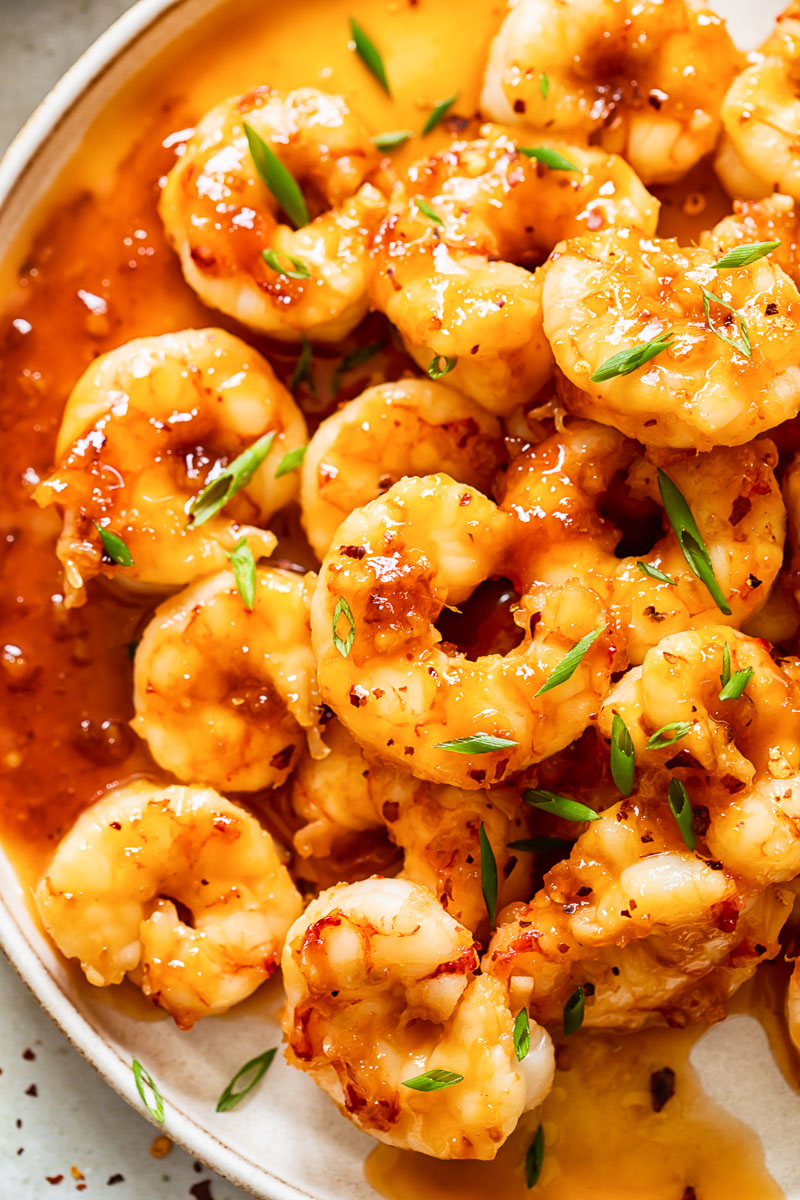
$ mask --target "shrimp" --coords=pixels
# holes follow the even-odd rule
[[[135,652],[133,729],[146,741],[156,762],[183,782],[197,781],[225,790],[252,791],[284,783],[308,737],[314,753],[325,754],[318,730],[321,706],[310,639],[309,593],[316,578],[268,567],[258,568],[253,606],[249,611],[238,592],[235,574],[226,570],[204,578],[162,604],[149,623]]]
[[[715,147],[720,128],[719,107],[740,60],[721,19],[696,0],[509,0],[507,13],[490,49],[481,98],[481,110],[496,121],[517,122],[576,140],[595,136],[605,149],[624,155],[646,184],[676,181]]]
[[[446,386],[418,379],[405,379],[368,388],[363,394],[347,403],[320,425],[311,440],[304,460],[301,487],[302,519],[307,538],[320,559],[325,556],[344,517],[385,491],[404,475],[423,475],[439,469],[485,492],[490,492],[496,472],[505,464],[505,451],[500,423],[471,400]]]
[[[794,0],[778,18],[775,30],[762,47],[757,59],[736,76],[725,94],[720,110],[725,132],[715,163],[717,173],[727,192],[758,200],[775,190],[800,200],[800,167],[797,154],[797,141],[800,134],[800,100],[797,95],[800,76],[800,5]]]
[[[425,886],[453,918],[475,932],[486,929],[487,911],[482,889],[480,828],[482,824],[493,851],[498,877],[497,910],[530,894],[531,855],[509,845],[529,833],[528,811],[514,790],[505,788],[474,792],[433,784],[370,760],[341,724],[335,721],[326,726],[325,739],[331,753],[323,759],[304,758],[291,780],[293,810],[306,821],[294,836],[294,847],[301,858],[327,856],[351,833],[382,827],[403,853],[402,877]]]
[[[525,633],[521,643],[505,655],[486,654],[473,661],[443,644],[434,623],[445,605],[460,605],[487,576],[517,576],[515,522],[480,493],[443,475],[403,480],[344,521],[322,565],[312,604],[312,635],[322,696],[366,751],[419,777],[472,790],[500,783],[511,774],[558,751],[582,733],[607,689],[615,650],[607,614],[595,592],[578,585],[529,590],[522,596],[513,619]],[[574,644],[594,632],[595,638],[569,678],[537,695]],[[466,753],[461,739],[500,738],[502,748]]]
[[[717,260],[736,247],[757,243],[777,241],[781,244],[770,252],[770,259],[788,275],[796,285],[800,285],[800,215],[791,196],[775,194],[761,200],[734,200],[732,214],[724,218],[710,230],[701,233],[698,244],[711,251]]]
[[[282,961],[286,998],[284,1017],[288,1062],[311,1075],[355,1125],[386,1143],[443,1158],[492,1159],[526,1109],[538,1107],[551,1088],[554,1070],[553,1047],[545,1031],[532,1024],[530,1053],[519,1063],[514,1052],[513,1019],[501,980],[477,975],[478,959],[470,932],[446,913],[425,888],[404,880],[374,878],[324,891],[288,931]],[[452,1086],[424,1092],[403,1085],[428,1071],[452,1072],[460,1078]]]
[[[426,370],[440,357],[448,359],[453,385],[494,413],[505,414],[537,392],[549,378],[552,357],[542,334],[540,280],[526,268],[542,262],[559,239],[611,225],[635,224],[652,233],[657,223],[658,205],[622,160],[595,150],[550,142],[545,149],[567,161],[565,169],[551,168],[526,156],[507,132],[487,124],[475,139],[457,140],[443,153],[413,165],[392,194],[391,212],[378,229],[371,248],[370,299],[396,325],[411,356]]]
[[[386,209],[382,193],[371,183],[381,161],[367,130],[343,99],[308,87],[286,93],[261,86],[216,106],[203,118],[167,178],[158,206],[166,232],[180,259],[185,279],[205,303],[260,333],[292,342],[304,336],[329,343],[345,337],[367,314],[365,267],[368,236]],[[295,229],[279,220],[280,204],[259,175],[244,126],[253,130],[301,186],[311,214]],[[262,256],[272,250],[278,257],[271,265]]]
[[[732,612],[725,618],[703,582],[692,573],[665,513],[662,517],[664,534],[649,551],[638,556],[616,557],[621,534],[599,509],[616,479],[625,475],[632,501],[644,513],[652,503],[661,506],[656,466],[659,460],[610,427],[579,420],[567,420],[560,429],[516,458],[505,479],[501,508],[515,515],[520,522],[519,548],[523,574],[527,583],[565,584],[576,578],[599,594],[627,636],[626,652],[630,663],[640,663],[647,650],[671,633],[710,624],[729,623],[738,627],[762,607],[782,566],[786,515],[774,474],[778,451],[767,439],[736,448],[720,447],[703,455],[677,454],[661,463],[670,479],[682,491],[708,547],[716,579]],[[638,564],[661,573],[661,579],[645,573]]]
[[[88,981],[99,988],[130,978],[184,1030],[202,1017],[221,1013],[248,997],[277,967],[286,931],[302,910],[301,900],[269,834],[245,811],[208,788],[159,785],[140,781],[113,789],[83,813],[60,844],[34,895],[38,912],[49,935],[67,958],[77,958]]]
[[[790,1038],[796,1050],[800,1053],[800,960],[796,960],[791,975],[787,990],[785,1004],[785,1015]]]
[[[718,272],[714,268],[715,256],[700,248],[680,248],[675,241],[644,238],[632,230],[615,230],[571,240],[559,246],[542,272],[544,327],[563,379],[562,399],[571,412],[601,421],[651,445],[707,450],[716,445],[741,445],[799,412],[800,405],[800,294],[791,279],[768,257],[736,270]],[[668,345],[634,370],[598,381],[591,378],[613,356],[659,339]]]
[[[227,566],[230,549],[244,537],[256,558],[270,555],[277,541],[262,525],[297,494],[295,475],[274,476],[282,455],[306,442],[305,419],[266,361],[246,344],[220,329],[190,330],[132,341],[98,358],[81,377],[67,401],[56,447],[56,466],[33,494],[40,506],[57,505],[65,516],[56,551],[64,569],[68,605],[84,603],[86,582],[100,574],[123,587],[167,593],[205,573]],[[266,457],[247,483],[220,512],[201,524],[191,521],[190,503],[231,461],[270,432],[274,437]],[[119,566],[105,550],[100,531],[121,537],[133,562]]]

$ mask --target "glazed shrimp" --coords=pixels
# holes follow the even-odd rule
[[[605,148],[625,156],[645,183],[675,181],[714,148],[720,128],[719,107],[740,60],[720,18],[697,0],[546,0],[509,0],[508,12],[491,46],[481,99],[481,109],[495,121],[518,122],[577,140],[594,135]]]
[[[284,1023],[289,1063],[310,1074],[354,1124],[383,1142],[443,1158],[492,1159],[525,1110],[539,1105],[551,1087],[554,1069],[553,1047],[545,1031],[532,1024],[530,1054],[518,1064],[514,1050],[513,1021],[502,982],[476,974],[478,959],[470,932],[449,916],[424,888],[404,880],[375,878],[327,890],[314,901],[288,932],[282,962],[286,999]],[[433,1069],[463,1076],[457,1084],[434,1092],[423,1092],[404,1086],[405,1082]]]
[[[369,182],[381,161],[365,126],[350,110],[343,98],[307,87],[286,93],[262,86],[216,106],[202,120],[167,178],[160,200],[160,214],[187,281],[205,303],[261,333],[286,340],[299,340],[301,336],[335,342],[348,334],[367,313],[365,262],[368,235],[386,208],[382,194]],[[303,189],[311,216],[295,230],[279,218],[279,204],[258,173],[249,145],[245,125],[252,129],[279,158]],[[263,252],[276,251],[278,266],[292,272],[287,275],[265,261]]]
[[[164,786],[139,781],[111,791],[82,814],[60,845],[34,896],[46,930],[66,957],[77,958],[88,981],[98,987],[116,984],[128,976],[185,1030],[202,1017],[222,1013],[251,994],[277,967],[286,931],[302,910],[300,898],[269,834],[246,812],[208,788]],[[190,912],[188,924],[181,913]]]
[[[503,129],[486,125],[475,139],[457,140],[443,153],[413,165],[392,195],[391,213],[379,228],[371,248],[370,299],[397,327],[411,356],[426,370],[438,355],[449,359],[449,382],[493,412],[504,414],[539,390],[551,374],[551,356],[541,330],[540,282],[526,268],[541,262],[561,238],[613,225],[635,224],[650,233],[655,230],[659,206],[621,159],[594,150],[550,142],[547,147],[568,160],[568,169],[552,169],[522,154],[516,141]],[[429,205],[434,219],[418,207]]]
[[[320,425],[309,443],[303,466],[301,496],[303,526],[310,543],[320,559],[324,557],[342,520],[354,510],[385,492],[394,482],[406,475],[424,475],[438,469],[485,492],[491,491],[496,472],[504,465],[506,456],[500,423],[471,400],[446,386],[419,379],[405,379],[372,387],[345,405]]]
[[[521,568],[527,583],[563,584],[575,579],[596,590],[627,634],[626,654],[630,663],[640,663],[646,651],[669,634],[710,624],[728,623],[739,627],[762,607],[782,566],[786,516],[774,472],[778,456],[773,444],[765,440],[734,448],[720,447],[703,455],[676,454],[660,464],[685,497],[709,551],[715,575],[731,613],[724,617],[707,588],[690,570],[665,513],[662,518],[664,534],[646,554],[617,558],[616,549],[622,535],[599,509],[616,477],[625,476],[632,502],[646,512],[646,505],[661,505],[656,460],[613,428],[579,420],[568,420],[560,429],[515,459],[505,479],[501,507],[518,518]],[[637,563],[665,574],[672,583],[647,575]]]
[[[307,822],[294,835],[294,847],[301,858],[330,855],[338,842],[352,833],[382,827],[403,853],[402,877],[427,887],[451,916],[475,932],[486,930],[487,912],[482,889],[480,827],[484,828],[493,850],[498,876],[498,909],[530,894],[531,855],[510,847],[509,843],[525,838],[529,831],[529,811],[514,790],[504,788],[474,792],[433,784],[370,760],[341,724],[332,721],[325,729],[325,741],[331,753],[322,759],[304,758],[291,781],[293,809]]]
[[[544,327],[563,377],[563,399],[570,411],[602,421],[650,445],[709,450],[715,445],[740,445],[796,414],[800,405],[800,295],[792,280],[768,257],[733,271],[715,271],[715,256],[705,249],[679,247],[675,241],[643,238],[633,230],[616,230],[571,240],[559,246],[542,272]],[[591,378],[611,357],[658,338],[671,344],[632,372],[593,382]]]
[[[490,653],[473,661],[440,645],[441,636],[434,624],[444,606],[461,604],[487,576],[517,576],[515,523],[482,494],[443,475],[404,480],[346,519],[322,565],[312,605],[312,635],[322,696],[367,752],[423,778],[472,790],[490,785],[566,746],[584,730],[607,688],[614,652],[608,617],[596,593],[578,585],[525,592],[513,619],[525,633],[521,644],[504,656]],[[541,696],[535,695],[575,644],[586,635],[601,630],[571,676]],[[440,745],[480,734],[503,738],[504,748],[478,754],[454,752]]]
[[[86,583],[99,573],[124,586],[167,593],[205,573],[227,565],[229,552],[243,536],[256,558],[270,555],[277,539],[261,526],[296,494],[297,481],[292,473],[276,479],[275,470],[283,455],[306,442],[305,421],[288,392],[281,386],[268,363],[245,343],[223,331],[205,328],[132,341],[97,359],[78,381],[66,404],[56,448],[56,467],[33,494],[40,506],[58,505],[65,517],[56,551],[64,569],[68,605],[84,603]],[[216,515],[193,528],[190,503],[230,462],[268,433],[275,434],[269,452],[250,480]],[[133,561],[131,566],[116,565],[104,551],[99,529],[121,537]]]
[[[736,76],[724,97],[721,112],[725,135],[715,162],[717,173],[729,193],[756,200],[774,191],[780,191],[800,200],[800,167],[797,154],[797,141],[800,134],[800,101],[797,96],[800,77],[800,4],[792,2],[778,18],[775,30],[762,47],[757,59]]]
[[[161,605],[149,623],[135,652],[133,729],[146,740],[155,761],[182,782],[198,781],[225,790],[251,791],[283,784],[308,738],[315,754],[325,754],[318,730],[320,703],[310,639],[309,592],[316,578],[262,566],[258,569],[252,611],[245,607],[232,572],[226,570],[204,578]]]
[[[781,244],[770,253],[770,260],[782,268],[796,285],[800,284],[800,216],[791,197],[775,193],[762,200],[734,200],[732,214],[724,218],[711,229],[700,234],[699,244],[712,252],[717,260],[734,248],[755,243],[777,241]]]

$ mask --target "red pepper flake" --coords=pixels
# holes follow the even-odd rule
[[[197,1200],[214,1200],[211,1190],[211,1180],[203,1180],[192,1186],[189,1190],[190,1194]]]
[[[30,1048],[26,1048],[22,1053],[22,1059],[29,1062],[31,1061],[35,1061],[36,1055],[34,1051]]]
[[[54,1176],[46,1176],[46,1181],[51,1185],[57,1185],[61,1183],[64,1177],[62,1173]]]
[[[125,1177],[121,1173],[116,1173],[108,1178],[106,1186],[112,1186],[125,1181]]]
[[[36,1083],[30,1085],[28,1089],[26,1089],[25,1094],[34,1097],[38,1097],[38,1089]]]

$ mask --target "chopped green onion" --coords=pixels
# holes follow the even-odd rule
[[[444,1069],[439,1068],[426,1071],[420,1075],[402,1082],[402,1086],[423,1092],[434,1091],[460,1083],[464,1079],[463,1075]]]
[[[495,856],[483,822],[481,822],[479,831],[481,862],[481,881],[483,895],[491,927],[495,927],[497,904],[498,880]]]
[[[332,625],[332,633],[334,646],[344,658],[348,657],[354,641],[355,633],[355,623],[351,609],[346,599],[340,596],[335,607]],[[338,632],[339,623],[342,616],[347,620],[349,627],[346,635],[343,639]]]
[[[716,337],[748,359],[752,359],[752,347],[748,329],[744,317],[741,312],[706,289],[702,288],[704,312],[707,326]],[[721,332],[712,322],[710,314],[710,304],[712,300],[730,312],[738,319],[741,335],[741,339],[734,339]]]
[[[628,797],[633,792],[635,773],[635,748],[623,718],[616,712],[613,718],[610,757],[610,768],[613,779],[623,796]]]
[[[437,744],[434,748],[462,754],[479,754],[488,753],[518,745],[516,741],[484,733],[478,733],[474,735],[467,736]]]
[[[733,269],[748,265],[766,256],[782,244],[779,240],[741,245],[730,250],[712,266],[715,270],[728,269]]]
[[[277,1048],[272,1048],[255,1057],[244,1064],[234,1076],[222,1093],[217,1103],[216,1112],[226,1112],[231,1110],[250,1092],[256,1087],[270,1066],[277,1052]],[[237,1092],[236,1085],[246,1076],[250,1076],[246,1083]]]
[[[260,177],[294,227],[299,228],[309,223],[309,213],[301,190],[293,176],[277,155],[248,123],[244,122],[243,127],[247,138],[251,156]]]
[[[429,134],[440,122],[458,98],[458,93],[455,94],[440,102],[433,108],[422,130],[423,136]]]
[[[302,348],[288,385],[289,391],[294,394],[301,382],[307,381],[312,394],[315,394],[315,387],[311,371],[312,355],[312,347],[309,340],[303,335],[302,340]]]
[[[428,365],[427,372],[430,378],[435,381],[449,374],[455,367],[458,361],[458,357],[448,357],[441,355],[436,355]]]
[[[723,687],[719,694],[719,700],[724,701],[738,699],[741,697],[754,675],[754,668],[748,666],[748,668],[734,672],[727,683]]]
[[[593,821],[599,818],[599,814],[592,809],[572,799],[541,789],[526,789],[523,794],[524,802],[543,811],[573,822]]]
[[[689,850],[695,851],[697,839],[692,828],[692,812],[687,791],[683,783],[674,777],[670,782],[668,790],[668,797],[669,805],[684,841]]]
[[[311,277],[311,273],[302,260],[284,251],[277,251],[272,249],[262,251],[262,256],[266,263],[276,272],[294,279],[307,279]],[[281,265],[281,259],[290,262],[295,269],[291,270]]]
[[[374,136],[372,140],[377,149],[384,151],[389,151],[398,148],[407,142],[413,135],[413,131],[403,130],[382,133]]]
[[[526,1153],[525,1166],[526,1187],[531,1190],[538,1181],[543,1163],[544,1151],[544,1133],[541,1123]]]
[[[565,682],[572,676],[591,647],[607,628],[607,624],[604,624],[580,639],[564,657],[557,667],[552,671],[545,682],[534,695],[534,699]]]
[[[720,610],[727,615],[731,615],[731,610],[715,576],[709,552],[701,535],[687,501],[675,483],[662,469],[658,467],[658,479],[659,489],[664,507],[684,557],[693,573],[705,586]]]
[[[653,750],[668,748],[689,734],[692,728],[692,722],[682,722],[678,721],[665,724],[650,737],[647,743],[647,748]]]
[[[100,537],[104,553],[114,564],[126,567],[134,566],[134,561],[130,551],[123,539],[118,535],[94,522],[95,527]]]
[[[541,73],[539,80],[539,88],[540,94],[545,101],[548,98],[550,87],[549,77],[545,73]]]
[[[671,346],[674,341],[670,333],[658,335],[646,342],[615,354],[603,362],[590,378],[592,382],[603,382],[613,378],[626,375],[636,370]]]
[[[192,502],[189,509],[189,524],[191,528],[197,528],[216,515],[230,500],[234,495],[247,486],[269,453],[275,437],[275,431],[270,431],[245,450],[218,475],[205,486]]]
[[[728,683],[731,676],[731,662],[729,645],[726,641],[723,646],[723,668],[720,677],[720,681],[723,689]]]
[[[237,589],[248,611],[252,611],[255,602],[256,582],[256,563],[246,537],[242,537],[229,553],[228,557],[232,566]]]
[[[581,1027],[584,1019],[585,995],[583,986],[579,986],[568,999],[563,1009],[563,1031],[566,1036],[573,1034]]]
[[[415,196],[414,201],[418,209],[426,218],[439,225],[445,224],[442,219],[431,206],[423,197]]]
[[[522,1008],[515,1019],[513,1031],[515,1053],[518,1061],[522,1061],[528,1054],[530,1049],[530,1029],[529,1016],[526,1008]]]
[[[379,83],[388,96],[392,95],[384,62],[381,54],[356,19],[350,18],[350,28],[356,51],[362,61]]]
[[[333,373],[331,380],[331,393],[334,397],[341,388],[343,377],[347,372],[360,366],[381,351],[387,345],[386,340],[367,344],[356,349],[343,357]]]
[[[549,168],[555,170],[580,171],[581,169],[558,152],[548,147],[539,146],[535,147],[518,147],[519,153],[540,162]]]
[[[527,853],[559,853],[563,855],[571,849],[573,843],[567,839],[545,836],[538,836],[507,843],[507,848]]]
[[[281,459],[275,471],[275,479],[280,478],[290,473],[300,467],[304,460],[307,450],[307,445],[303,445],[287,452]]]
[[[164,1120],[164,1101],[159,1089],[152,1077],[136,1058],[132,1058],[131,1065],[138,1093],[150,1115],[161,1124]],[[147,1095],[146,1088],[150,1091],[151,1095]]]
[[[637,560],[636,565],[639,571],[644,575],[648,576],[671,586],[676,586],[676,581],[665,573],[647,563]]]

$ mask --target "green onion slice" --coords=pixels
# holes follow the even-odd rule
[[[525,1173],[527,1189],[532,1189],[538,1181],[542,1169],[544,1153],[544,1133],[541,1123],[526,1153],[525,1164]]]
[[[349,371],[362,365],[386,347],[386,340],[367,344],[356,349],[343,357],[333,373],[331,380],[331,393],[334,397],[341,388],[343,377]]]
[[[270,249],[262,251],[262,257],[271,268],[278,273],[294,279],[307,279],[311,277],[311,273],[303,261],[284,251]],[[294,271],[282,265],[281,260],[288,261],[294,267]]]
[[[429,134],[441,121],[448,111],[458,98],[458,93],[455,93],[446,99],[441,101],[435,105],[423,127],[422,132],[423,136]]]
[[[390,151],[398,148],[404,144],[413,136],[413,132],[408,130],[398,130],[385,132],[374,136],[372,140],[377,149],[384,151]]]
[[[222,1093],[217,1103],[216,1112],[226,1112],[232,1109],[248,1094],[254,1089],[263,1077],[270,1066],[277,1052],[277,1048],[272,1048],[246,1062],[234,1076]],[[243,1079],[247,1081],[237,1091],[237,1086]]]
[[[189,508],[189,527],[197,528],[216,515],[230,500],[234,495],[247,486],[269,453],[276,435],[274,431],[270,431],[260,438],[232,461],[223,471],[207,484],[192,502]]]
[[[658,483],[663,505],[684,557],[693,573],[705,586],[720,610],[727,615],[731,615],[731,610],[715,576],[709,552],[698,528],[688,503],[678,487],[662,469],[658,467]]]
[[[309,213],[301,190],[293,176],[277,155],[248,123],[244,122],[243,127],[247,138],[251,156],[260,177],[294,227],[299,228],[309,223]]]
[[[227,555],[231,563],[238,592],[247,610],[252,611],[255,602],[256,582],[256,563],[246,537],[242,537]]]
[[[615,354],[603,362],[590,378],[592,382],[603,382],[613,378],[626,375],[636,370],[671,346],[674,341],[670,333],[660,334],[646,342]]]
[[[635,748],[623,718],[616,712],[613,717],[610,756],[610,766],[612,777],[623,796],[627,797],[631,795],[634,787],[635,769]]]
[[[303,335],[302,340],[302,348],[288,385],[289,392],[295,393],[301,382],[307,381],[312,394],[316,394],[311,368],[312,360],[312,347],[309,340]]]
[[[780,239],[772,241],[741,245],[730,250],[719,260],[713,265],[713,269],[717,270],[738,268],[752,263],[766,256],[781,245]]]
[[[526,1008],[522,1008],[515,1019],[513,1030],[514,1043],[514,1047],[517,1060],[521,1061],[528,1055],[530,1048],[530,1029],[529,1016]]]
[[[435,211],[429,203],[422,197],[416,195],[414,202],[421,213],[427,218],[440,226],[444,224],[443,220]]]
[[[481,862],[481,879],[483,895],[491,927],[495,927],[496,921],[498,882],[497,867],[494,853],[483,822],[481,822],[479,831]]]
[[[723,661],[723,667],[720,677],[720,681],[723,689],[728,683],[731,676],[731,662],[729,645],[726,641],[723,646],[723,651],[722,655]]]
[[[672,586],[676,586],[676,581],[665,573],[647,563],[638,560],[635,565],[642,574]]]
[[[110,530],[101,527],[98,523],[94,522],[95,527],[100,537],[105,555],[117,565],[125,567],[133,566],[134,562],[131,552],[122,538]]]
[[[545,682],[534,695],[538,697],[565,682],[572,676],[591,647],[606,629],[608,624],[603,625],[583,636],[564,657],[557,667],[553,670]]]
[[[702,287],[704,313],[707,326],[717,338],[744,356],[748,360],[752,358],[752,347],[748,329],[743,314],[711,292]],[[741,336],[738,340],[731,338],[719,330],[711,320],[710,309],[711,302],[715,302],[733,314],[739,322]]]
[[[739,699],[746,689],[754,675],[754,668],[750,667],[734,672],[725,684],[719,694],[719,699],[723,701]]]
[[[545,101],[548,98],[550,87],[549,77],[545,73],[541,73],[539,80],[539,88],[540,94]]]
[[[539,146],[535,147],[518,147],[519,153],[542,163],[551,169],[556,170],[580,171],[581,169],[558,152],[548,147]]]
[[[149,1073],[135,1057],[131,1063],[132,1070],[138,1093],[150,1115],[159,1123],[163,1123],[165,1114],[163,1098],[157,1085]]]
[[[523,794],[524,802],[540,810],[573,822],[593,821],[599,819],[600,814],[585,805],[572,799],[541,789],[526,789]]]
[[[458,357],[451,357],[436,355],[428,365],[427,372],[430,378],[435,381],[449,374],[455,367],[458,361]]]
[[[584,1020],[585,994],[583,986],[579,986],[568,999],[563,1010],[563,1031],[566,1036],[573,1034],[580,1028]]]
[[[355,623],[352,612],[348,602],[344,597],[340,596],[335,607],[332,625],[332,634],[334,645],[343,658],[347,658],[353,645],[355,634]],[[348,631],[343,639],[338,632],[340,621],[343,616],[348,623]]]
[[[402,1082],[402,1086],[423,1092],[435,1091],[463,1082],[464,1076],[460,1074],[444,1069],[439,1068],[426,1071],[420,1075]]]
[[[668,748],[689,734],[692,728],[692,722],[678,721],[665,724],[650,737],[647,743],[647,748],[653,750]]]
[[[695,851],[697,839],[692,828],[692,812],[687,791],[683,783],[677,779],[671,779],[668,790],[668,797],[669,805],[684,841],[689,850]]]
[[[483,733],[476,734],[437,744],[434,748],[462,754],[480,754],[489,753],[518,745],[518,742],[505,738]]]
[[[350,18],[350,28],[356,51],[364,64],[381,86],[387,95],[391,96],[391,91],[385,66],[382,55],[362,27],[355,19]]]
[[[275,479],[280,478],[292,472],[300,467],[304,460],[307,450],[307,445],[303,445],[287,452],[281,459],[275,471]]]

